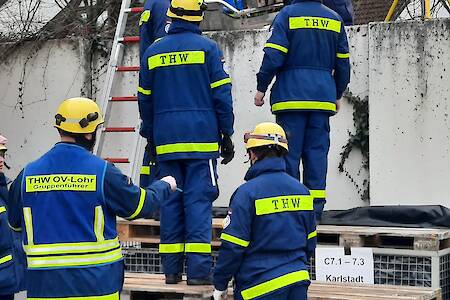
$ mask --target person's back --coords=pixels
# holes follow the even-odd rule
[[[308,235],[315,231],[312,199],[307,188],[285,172],[284,158],[268,158],[254,165],[251,173],[247,174],[248,177],[257,176],[239,188],[232,201],[241,203],[235,203],[231,205],[243,206],[248,205],[249,212],[256,212],[251,228],[250,244],[246,251],[246,257],[243,261],[236,276],[236,281],[241,286],[235,286],[238,290],[242,291],[256,284],[294,272],[301,270],[307,270],[308,259],[314,250],[314,245],[307,240]],[[233,234],[233,228],[224,231]],[[241,194],[246,194],[245,198],[240,198]],[[250,203],[242,203],[249,201],[250,197]]]
[[[313,207],[313,198],[306,187],[287,174],[284,158],[288,150],[285,133],[280,126],[272,123],[261,123],[248,136],[247,147],[252,165],[245,177],[246,183],[240,186],[232,196],[228,215],[224,222],[224,227],[221,237],[222,242],[214,276],[215,299],[224,299],[229,281],[235,277],[234,299],[280,299],[298,300],[305,299],[309,282],[308,261],[314,251],[316,243],[316,229]]]
[[[219,142],[221,133],[231,135],[232,131],[233,117],[230,93],[230,79],[224,71],[220,62],[221,53],[216,43],[201,35],[198,26],[184,21],[174,20],[169,31],[169,35],[153,44],[147,49],[142,62],[142,69],[150,71],[141,74],[142,85],[151,87],[152,104],[146,101],[140,101],[140,110],[144,125],[140,132],[146,137],[150,137],[156,147],[156,151],[159,161],[177,159],[209,159],[218,157]],[[152,130],[147,128],[146,116],[152,111]],[[179,145],[179,149],[172,145],[190,143],[189,147],[183,150],[183,145]]]
[[[347,69],[347,61],[340,62],[340,56],[348,56],[347,40],[341,18],[337,13],[326,7],[319,1],[312,1],[296,0],[290,5],[282,9],[274,21],[273,32],[266,45],[265,51],[278,51],[275,64],[268,63],[262,65],[258,78],[259,91],[265,91],[272,78],[269,74],[274,71],[277,77],[271,92],[272,112],[296,109],[313,109],[334,112],[336,99],[340,98],[348,82],[349,71]],[[298,99],[313,101],[310,103],[302,103],[291,101]],[[272,70],[274,66],[276,70]]]
[[[117,168],[91,153],[95,143],[95,134],[98,128],[104,121],[98,105],[90,99],[80,98],[72,98],[62,102],[55,117],[55,126],[61,135],[61,141],[37,160],[27,165],[11,185],[9,206],[10,210],[9,221],[11,226],[22,229],[22,240],[27,258],[27,294],[29,299],[77,299],[81,298],[118,300],[123,283],[124,265],[116,228],[116,215],[130,220],[151,215],[161,200],[168,198],[170,189],[175,190],[171,183],[172,179],[168,178],[156,181],[146,189],[139,188],[132,183],[131,179],[121,173]]]

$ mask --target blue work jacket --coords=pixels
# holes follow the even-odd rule
[[[141,62],[138,95],[139,110],[142,121],[141,135],[148,139],[156,148],[157,160],[198,159],[209,159],[218,157],[220,135],[232,135],[234,119],[232,104],[231,87],[231,80],[223,67],[223,55],[217,44],[206,37],[202,36],[198,25],[180,20],[174,20],[170,27],[168,35],[160,40],[154,43],[147,49]]]
[[[131,180],[111,164],[95,156],[85,149],[75,144],[67,143],[58,143],[52,149],[37,160],[27,165],[12,185],[11,190],[9,219],[13,227],[22,228],[22,240],[27,257],[27,289],[29,298],[101,297],[108,300],[118,300],[120,290],[122,289],[124,268],[122,255],[116,229],[116,216],[132,219],[149,216],[157,207],[160,201],[169,197],[170,187],[166,182],[157,181],[144,190],[132,184]]]
[[[141,15],[139,24],[140,40],[140,57],[141,59],[147,48],[156,40],[163,37],[167,34],[170,23],[170,18],[167,17],[167,11],[170,5],[170,0],[147,0],[144,5],[144,10]]]
[[[354,12],[352,2],[352,0],[323,0],[323,4],[338,13],[341,17],[343,19],[344,25],[348,26],[353,25],[354,19]]]
[[[341,17],[335,12],[323,5],[320,1],[308,0],[294,0],[292,4],[285,7],[281,10],[275,19],[272,26],[273,31],[264,48],[264,58],[259,72],[257,76],[257,88],[261,93],[266,91],[274,76],[276,76],[276,80],[271,90],[271,106],[273,113],[296,110],[323,111],[334,113],[336,109],[336,100],[341,98],[350,80],[349,52],[347,38]]]
[[[243,299],[251,299],[268,294],[292,284],[309,284],[309,278],[307,267],[308,260],[314,251],[316,244],[316,227],[313,209],[313,200],[307,188],[297,180],[287,174],[284,160],[280,158],[267,158],[255,163],[249,170],[245,178],[247,182],[238,188],[232,197],[228,215],[224,222],[224,227],[221,237],[222,242],[214,275],[214,284],[216,289],[225,290],[233,275],[235,279],[235,295],[239,294]],[[267,284],[273,279],[277,284]]]
[[[5,295],[13,294],[24,289],[24,283],[26,263],[25,256],[23,252],[22,245],[20,237],[20,233],[12,231],[8,223],[8,209],[6,205],[6,202],[8,198],[8,192],[6,178],[4,174],[0,172],[0,296]]]

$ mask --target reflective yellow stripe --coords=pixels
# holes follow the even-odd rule
[[[178,143],[174,144],[170,144],[162,145],[156,147],[156,151],[158,155],[173,153],[186,152],[214,152],[219,150],[219,146],[218,143]]]
[[[142,166],[141,169],[140,174],[143,175],[150,175],[150,166]]]
[[[307,238],[309,239],[313,238],[317,236],[317,231],[316,230],[314,231],[310,233],[309,233]]]
[[[277,44],[271,43],[266,43],[264,47],[267,47],[279,50],[280,51],[286,53],[288,53],[288,49],[287,48]]]
[[[310,195],[314,198],[326,198],[326,191],[324,190],[310,190]]]
[[[9,228],[13,230],[13,231],[20,232],[23,230],[19,227],[17,227],[17,228],[12,226],[12,225],[9,224],[9,221],[8,224]]]
[[[121,248],[103,253],[95,254],[73,255],[49,256],[38,257],[28,256],[27,259],[29,269],[40,268],[47,268],[70,267],[77,267],[110,263],[121,260],[122,257]]]
[[[137,207],[134,213],[129,217],[126,219],[132,219],[139,215],[144,205],[144,204],[146,197],[146,190],[141,188],[140,189],[140,199]]]
[[[4,206],[0,206],[0,213],[6,212],[6,207]]]
[[[36,192],[59,191],[96,191],[96,175],[74,174],[55,174],[51,175],[27,176],[25,179],[26,183],[26,192]]]
[[[222,233],[220,237],[223,240],[236,244],[241,246],[246,247],[249,245],[249,242],[239,238],[233,236],[225,233]]]
[[[75,297],[53,298],[26,298],[29,300],[119,300],[119,292],[116,292],[116,293],[108,295],[98,296],[93,296]]]
[[[287,196],[283,196],[260,199],[255,201],[256,215],[263,215],[291,211],[308,211],[313,210],[313,198],[309,195],[291,195]]]
[[[12,255],[6,255],[8,256],[1,257],[0,260],[0,265],[7,262],[12,260]]]
[[[83,253],[102,252],[115,249],[120,247],[118,237],[110,240],[106,240],[99,242],[91,242],[69,243],[42,244],[36,245],[24,245],[24,249],[27,255],[45,255],[62,254]]]
[[[185,246],[183,243],[177,243],[175,244],[160,244],[159,247],[159,252],[162,253],[177,253],[184,252]]]
[[[105,240],[104,235],[104,216],[103,211],[101,206],[96,206],[95,209],[94,228],[94,232],[98,242],[104,241]]]
[[[339,33],[341,32],[341,22],[337,20],[327,18],[315,17],[289,17],[289,29],[316,29],[333,31]]]
[[[143,11],[140,17],[139,25],[140,27],[143,23],[148,22],[148,21],[150,18],[151,14],[150,10],[146,10],[144,11]]]
[[[227,78],[211,83],[211,88],[215,88],[226,84],[231,84],[231,78]]]
[[[350,54],[348,53],[337,53],[337,58],[349,58],[350,56]]]
[[[285,110],[317,110],[336,111],[336,106],[335,104],[330,102],[310,101],[288,101],[286,102],[282,102],[273,104],[272,107],[272,112],[275,112]]]
[[[138,92],[144,95],[151,95],[152,91],[150,90],[145,89],[141,87],[138,87]]]
[[[164,53],[152,56],[148,58],[148,66],[150,70],[159,67],[176,66],[180,65],[195,64],[205,64],[205,51],[183,51],[181,52],[174,52]]]
[[[309,280],[309,274],[307,270],[303,270],[284,275],[273,279],[269,281],[262,283],[248,289],[242,291],[241,294],[244,300],[253,299],[281,288],[304,280]]]
[[[211,253],[211,244],[207,243],[186,243],[185,246],[185,252],[190,253]]]
[[[29,207],[24,207],[23,209],[24,219],[26,230],[28,245],[34,245],[33,231],[32,216],[31,208]]]

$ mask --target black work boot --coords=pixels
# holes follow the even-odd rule
[[[165,283],[168,284],[176,284],[182,281],[182,274],[180,273],[176,274],[166,274],[165,277]]]
[[[208,277],[204,278],[187,279],[187,285],[212,285],[213,283],[212,275]]]

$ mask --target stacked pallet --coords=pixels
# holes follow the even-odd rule
[[[317,231],[318,247],[367,247],[373,249],[374,257],[374,274],[375,284],[407,286],[412,286],[424,288],[429,287],[442,290],[443,300],[450,300],[450,230],[446,229],[403,228],[385,227],[367,227],[319,225]],[[141,220],[130,222],[119,219],[118,224],[119,237],[122,242],[131,243],[132,247],[125,248],[125,255],[128,271],[162,274],[162,269],[159,254],[157,249],[160,239],[160,225],[158,221],[152,220]],[[220,237],[222,226],[222,219],[213,219],[213,233],[212,237],[213,259],[217,258],[217,251],[220,245]],[[311,278],[315,279],[314,258],[311,264],[310,272]]]
[[[421,251],[438,251],[450,248],[450,230],[442,229],[407,228],[385,227],[340,226],[326,225],[319,225],[317,229],[318,237],[318,244],[330,246],[351,247],[365,247],[378,248],[405,249]],[[119,238],[121,241],[140,242],[149,245],[155,245],[159,244],[160,238],[160,222],[152,219],[147,219],[132,221],[127,221],[119,218],[118,225]],[[220,246],[220,235],[222,228],[223,219],[215,218],[212,223],[213,227],[212,234],[212,245],[215,249]]]

